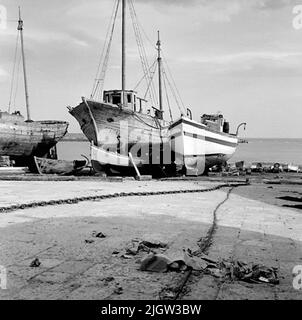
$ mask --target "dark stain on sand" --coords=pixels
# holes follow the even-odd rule
[[[298,202],[298,203],[302,202],[302,197],[286,196],[282,196],[284,197],[277,197],[277,199],[286,200],[284,201],[293,202]],[[284,204],[281,206],[286,207],[298,209],[301,209],[302,211],[302,204],[294,204],[290,205],[288,204]]]
[[[277,199],[285,200],[287,201],[298,202],[302,202],[302,197],[286,196],[282,196],[284,197],[277,197]]]

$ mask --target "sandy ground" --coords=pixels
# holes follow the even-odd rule
[[[143,251],[129,259],[122,256],[133,239],[164,242],[169,245],[161,252],[171,257],[181,254],[183,248],[198,249],[197,241],[206,235],[213,221],[213,212],[218,205],[226,199],[228,188],[218,190],[206,192],[169,195],[156,195],[145,197],[132,197],[86,201],[75,204],[54,205],[0,213],[0,264],[7,269],[7,289],[0,289],[0,299],[159,299],[166,290],[179,284],[184,276],[182,272],[152,273],[138,270],[141,260],[147,254]],[[193,273],[180,296],[183,299],[302,299],[302,291],[293,289],[293,266],[302,265],[302,210],[284,207],[295,202],[275,198],[285,196],[302,197],[302,186],[252,184],[233,189],[228,199],[217,211],[218,227],[208,254],[215,259],[232,259],[263,264],[269,267],[279,268],[280,285],[252,284],[236,281],[222,281],[210,275],[199,273]],[[132,181],[120,182],[88,181],[42,181],[0,181],[0,206],[4,207],[38,201],[45,201],[122,192],[197,189],[207,189],[219,185],[219,182],[192,181],[154,181],[144,182]],[[34,257],[41,261],[40,267],[34,268],[29,266]],[[106,238],[93,238],[93,231],[104,232]]]

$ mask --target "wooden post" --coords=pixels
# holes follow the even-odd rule
[[[132,156],[131,152],[128,153],[128,154],[131,162],[134,167],[138,178],[140,179],[141,177],[140,173],[136,165]]]

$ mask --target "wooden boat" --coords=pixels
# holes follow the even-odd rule
[[[96,171],[102,171],[106,168],[111,167],[115,170],[122,172],[133,169],[128,155],[130,151],[138,167],[148,167],[151,173],[158,165],[164,170],[174,167],[188,175],[201,175],[210,167],[216,164],[225,163],[234,153],[238,144],[238,129],[236,134],[229,134],[229,125],[221,114],[203,116],[200,123],[192,119],[192,112],[188,109],[184,111],[176,121],[169,121],[164,119],[162,85],[167,75],[163,71],[161,52],[161,43],[158,32],[157,51],[157,58],[154,64],[158,66],[158,104],[152,103],[150,109],[145,99],[139,97],[135,90],[126,90],[125,57],[125,15],[126,3],[129,4],[131,18],[135,17],[132,1],[117,0],[111,30],[113,32],[120,1],[122,5],[122,89],[103,91],[101,86],[104,80],[108,59],[106,54],[101,72],[96,81],[90,99],[82,98],[82,102],[74,108],[69,107],[70,114],[76,118],[84,134],[92,144],[91,151],[91,159],[92,165]],[[147,74],[149,69],[145,67],[145,77],[148,83],[152,81],[152,77]],[[112,33],[105,51],[109,52],[112,37]],[[143,65],[150,66],[142,57]],[[155,114],[149,113],[152,108]]]
[[[299,165],[289,164],[287,164],[283,166],[283,170],[286,172],[299,172]]]
[[[18,114],[10,114],[6,112],[0,112],[0,156],[10,156],[11,159],[25,158],[29,158],[35,155],[35,156],[42,157],[46,155],[53,146],[66,134],[68,126],[68,122],[58,121],[35,121],[29,122],[25,121],[24,117]]]
[[[10,156],[10,158],[15,160],[17,164],[27,164],[32,157],[33,156],[43,157],[47,155],[49,151],[67,132],[68,122],[62,121],[47,120],[45,121],[33,121],[30,116],[29,97],[28,91],[25,58],[23,35],[23,22],[20,11],[19,12],[18,31],[20,36],[21,44],[21,49],[23,68],[25,96],[27,115],[27,119],[25,119],[18,110],[12,113],[6,112],[0,112],[0,156]],[[11,101],[10,100],[9,107],[10,108]]]
[[[36,166],[36,173],[43,174],[50,174],[67,175],[76,174],[87,166],[89,161],[86,157],[82,156],[86,159],[84,160],[76,160],[72,161],[62,160],[50,159],[44,158],[34,157],[34,161]]]

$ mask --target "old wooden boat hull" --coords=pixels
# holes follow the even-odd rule
[[[19,121],[18,117],[0,117],[0,156],[9,156],[13,159],[16,158],[26,158],[34,156],[42,157],[46,155],[53,146],[67,133],[68,123],[63,121],[35,121],[31,122]]]
[[[88,159],[82,160],[76,160],[72,161],[60,160],[50,159],[44,158],[34,157],[35,167],[36,171],[35,169],[34,173],[45,174],[52,174],[67,175],[74,174],[80,171],[85,168],[88,164]]]

